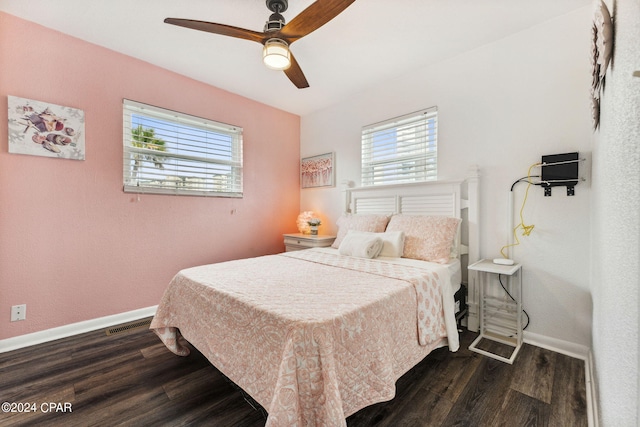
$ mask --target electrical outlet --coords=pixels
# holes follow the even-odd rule
[[[24,320],[26,319],[26,304],[21,304],[23,305],[15,305],[11,307],[11,320],[12,322]]]

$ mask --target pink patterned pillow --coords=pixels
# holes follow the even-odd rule
[[[461,220],[457,218],[438,216],[393,215],[387,227],[386,231],[403,231],[405,234],[405,239],[403,257],[441,263],[445,263],[449,261],[452,246]]]
[[[332,245],[333,248],[339,248],[340,244],[349,230],[372,232],[384,232],[390,217],[387,215],[359,214],[344,214],[337,220],[338,230],[337,236]]]

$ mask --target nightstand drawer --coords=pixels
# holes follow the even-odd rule
[[[297,233],[298,234],[283,234],[286,251],[292,251],[312,248],[317,247],[330,247],[336,236],[322,235],[309,235]]]

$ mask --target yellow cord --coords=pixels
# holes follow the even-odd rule
[[[533,168],[541,165],[541,163],[535,163],[529,167],[527,174],[527,178],[528,184],[526,188],[524,197],[521,208],[519,213],[520,217],[520,222],[513,230],[513,234],[515,239],[515,243],[506,245],[501,248],[500,253],[504,258],[508,258],[504,251],[506,249],[510,247],[516,246],[520,244],[517,233],[518,229],[522,228],[522,236],[529,236],[533,230],[535,226],[533,225],[525,225],[524,220],[523,214],[525,205],[528,197],[528,193],[530,188],[532,184],[531,179],[531,171]]]

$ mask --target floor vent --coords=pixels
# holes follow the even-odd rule
[[[148,328],[151,322],[152,318],[143,319],[131,322],[114,326],[110,328],[106,329],[106,334],[107,336],[124,333],[132,330],[144,328]]]

